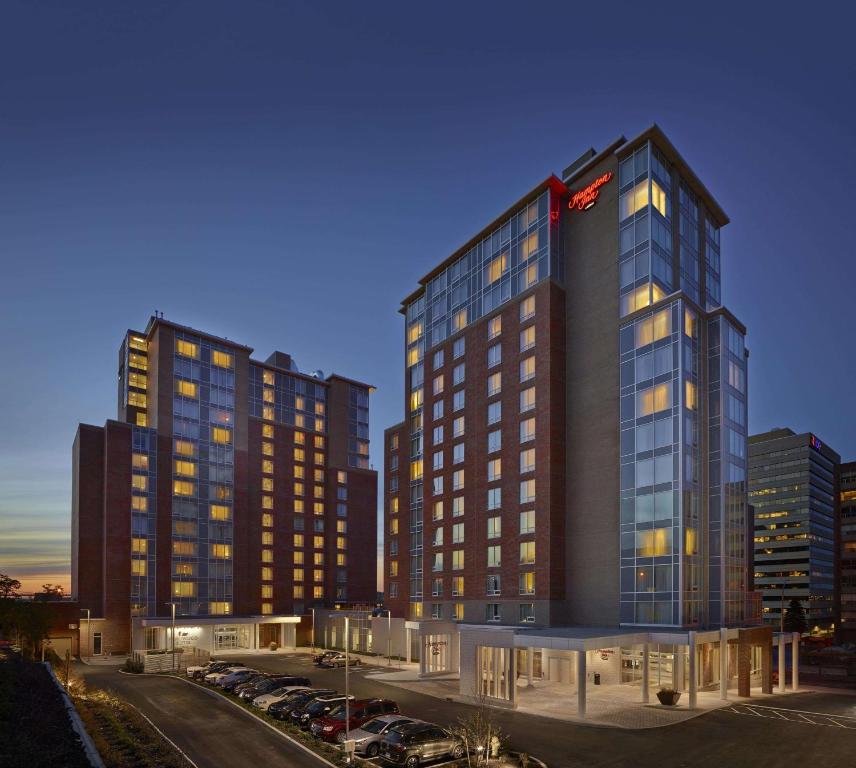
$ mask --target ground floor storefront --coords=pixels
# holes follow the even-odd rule
[[[248,617],[176,617],[174,624],[172,618],[132,618],[132,649],[138,652],[175,649],[184,651],[199,650],[211,653],[223,653],[244,650],[268,649],[274,644],[279,648],[297,648],[297,626],[301,620],[298,616],[252,616]]]

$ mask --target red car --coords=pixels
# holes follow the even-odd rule
[[[395,702],[384,699],[365,699],[351,702],[349,706],[349,724],[346,730],[345,707],[341,706],[324,717],[317,720],[311,726],[312,734],[328,742],[335,742],[344,743],[347,732],[360,728],[363,724],[376,717],[382,715],[399,713],[399,708]]]

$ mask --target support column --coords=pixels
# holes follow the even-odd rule
[[[689,686],[689,709],[694,710],[697,704],[697,656],[696,633],[693,631],[689,632],[688,664]]]
[[[642,697],[641,699],[644,704],[649,702],[650,685],[649,680],[649,643],[643,643],[642,650]]]
[[[795,692],[799,690],[799,655],[801,634],[798,632],[794,632],[792,636],[792,691]],[[785,640],[783,636],[781,640]]]
[[[677,646],[674,652],[673,664],[672,683],[673,688],[678,691],[683,691],[685,687],[684,680],[684,660],[685,652],[681,646]]]
[[[527,666],[526,670],[527,676],[527,683],[529,687],[533,687],[534,671],[534,648],[530,647],[527,650]]]
[[[419,672],[420,677],[425,675],[427,671],[428,658],[430,651],[428,647],[429,641],[428,636],[420,635],[420,647]]]
[[[405,632],[405,642],[406,646],[405,653],[406,663],[411,663],[411,629],[407,628]]]
[[[785,693],[786,689],[786,647],[785,636],[781,634],[778,637],[778,693]]]
[[[724,627],[720,629],[720,698],[727,701],[728,695],[727,691],[728,687],[728,629]]]
[[[577,656],[577,665],[576,674],[577,678],[578,708],[578,716],[585,719],[586,713],[586,652],[581,650],[576,652]]]
[[[517,708],[517,672],[516,649],[512,647],[508,649],[507,677],[509,688],[509,700],[513,708]]]

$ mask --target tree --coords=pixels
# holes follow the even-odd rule
[[[784,619],[784,627],[785,631],[803,633],[807,632],[808,628],[805,611],[800,601],[796,598],[792,598],[785,612]]]
[[[467,715],[458,719],[457,723],[448,728],[449,732],[460,738],[464,746],[467,766],[487,766],[494,751],[500,754],[508,738],[501,730],[496,721],[496,710],[488,704],[487,696],[481,691],[473,697],[477,702],[477,707]]]
[[[51,616],[49,606],[33,601],[17,601],[15,605],[15,622],[22,639],[22,646],[28,651],[30,656],[34,658],[40,645],[48,636],[51,624]]]
[[[18,591],[21,587],[21,582],[8,575],[0,573],[0,599],[13,599],[19,596]]]
[[[64,595],[64,588],[60,585],[48,584],[43,585],[41,593],[34,595],[34,600],[46,601],[56,599],[61,599]]]

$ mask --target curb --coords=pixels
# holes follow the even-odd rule
[[[73,729],[80,739],[87,758],[94,768],[105,768],[103,761],[91,737],[87,731],[69,695],[58,679],[52,667],[49,662],[43,662],[51,678],[59,690]]]

